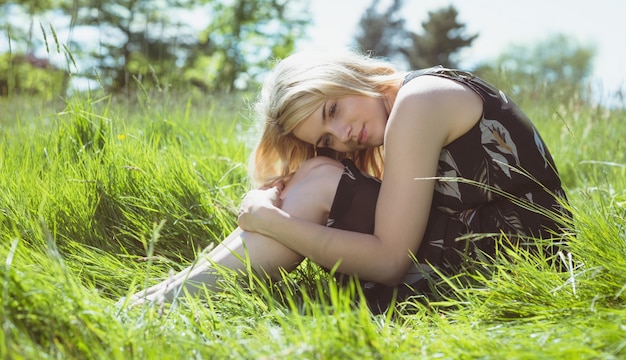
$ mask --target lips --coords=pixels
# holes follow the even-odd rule
[[[358,137],[357,142],[359,145],[363,144],[367,139],[367,131],[364,125]]]

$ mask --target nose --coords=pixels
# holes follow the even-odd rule
[[[342,143],[346,143],[350,141],[351,133],[351,127],[347,124],[342,123],[339,121],[335,121],[330,124],[330,132],[336,139]]]

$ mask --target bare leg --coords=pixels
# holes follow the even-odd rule
[[[196,262],[184,270],[160,283],[131,296],[127,303],[130,307],[145,302],[170,302],[187,292],[193,295],[205,287],[212,291],[220,291],[218,281],[220,277],[218,271],[214,268],[214,264],[233,270],[243,272],[247,271],[246,258],[250,263],[250,267],[258,273],[263,273],[279,279],[281,269],[291,272],[304,258],[276,241],[256,233],[246,232],[238,228],[208,253],[203,253]],[[343,169],[343,164],[327,158],[314,158],[305,163],[285,188],[281,196],[283,200],[282,208],[292,215],[315,222],[325,224]]]
[[[245,232],[237,228],[221,243],[207,253],[203,253],[192,265],[164,281],[134,295],[129,300],[129,305],[133,306],[147,301],[170,302],[179,296],[183,296],[186,292],[193,296],[204,287],[212,291],[219,291],[218,281],[220,277],[218,271],[214,270],[213,263],[231,270],[243,272],[247,271],[245,260],[247,256],[253,270],[259,273],[264,273],[276,279],[280,276],[279,269],[292,270],[302,261],[303,257],[273,240],[254,233]]]

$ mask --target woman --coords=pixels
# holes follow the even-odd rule
[[[384,174],[378,198],[373,235],[334,230],[299,220],[275,206],[277,193],[275,189],[251,192],[243,204],[238,224],[244,229],[265,235],[327,267],[331,267],[340,261],[339,271],[384,284],[396,285],[411,264],[410,252],[440,266],[459,265],[459,252],[473,255],[477,249],[493,253],[492,236],[478,237],[471,242],[455,240],[469,233],[508,235],[513,242],[531,237],[547,239],[560,232],[561,222],[570,216],[561,206],[565,198],[554,163],[545,145],[527,117],[501,92],[469,73],[439,68],[400,74],[385,64],[348,54],[339,56],[300,54],[279,63],[267,83],[265,98],[269,100],[266,113],[268,125],[260,143],[256,158],[259,178],[271,180],[272,170],[288,177],[289,169],[265,168],[276,165],[274,151],[285,166],[299,162],[318,147],[330,148],[340,155],[356,158],[358,167],[370,172],[380,169],[379,157],[369,155],[384,144]]]
[[[281,267],[292,267],[305,256],[325,267],[394,289],[401,283],[408,290],[421,279],[422,270],[436,268],[445,274],[458,271],[465,259],[495,255],[497,238],[503,238],[514,246],[554,245],[570,215],[562,206],[566,199],[555,165],[541,138],[529,120],[505,94],[470,73],[440,68],[403,73],[386,63],[352,53],[336,54],[303,53],[290,56],[277,64],[264,85],[258,109],[265,122],[265,129],[253,158],[253,177],[259,185],[287,184],[284,190],[277,186],[251,191],[243,201],[239,216],[239,226],[245,231],[237,244],[245,243],[253,265],[270,273]],[[344,164],[314,156],[321,150]],[[266,251],[269,244],[277,251]],[[379,184],[371,176],[383,179]]]

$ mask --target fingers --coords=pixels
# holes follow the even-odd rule
[[[252,190],[247,193],[244,197],[242,201],[240,206],[240,210],[249,211],[254,208],[265,206],[270,203],[274,206],[279,206],[280,202],[280,196],[282,189],[280,186],[275,186],[270,188],[262,190]]]
[[[267,214],[266,210],[279,208],[282,206],[280,197],[282,189],[282,184],[277,183],[273,187],[263,190],[258,189],[249,191],[244,197],[238,211],[238,226],[245,230],[257,232],[262,224],[263,213]]]
[[[282,201],[281,196],[282,188],[276,186],[272,188],[272,194],[270,198],[271,201],[273,205],[280,208],[281,206]]]

